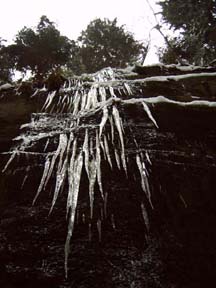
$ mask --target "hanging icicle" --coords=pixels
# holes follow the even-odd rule
[[[157,125],[156,121],[153,116],[149,108],[145,102],[142,102],[143,107],[145,111],[150,119],[154,124],[157,128],[159,128],[158,123]]]
[[[125,152],[124,141],[122,128],[123,126],[121,122],[122,122],[121,118],[120,117],[119,112],[115,105],[113,107],[112,113],[116,127],[118,132],[121,145],[121,155],[122,165],[125,171],[125,172],[127,176],[127,168],[125,156]]]
[[[109,147],[106,135],[105,134],[103,139],[106,156],[109,164],[112,170],[113,166],[112,168],[112,162],[110,154]]]
[[[85,137],[83,145],[83,150],[85,157],[85,167],[88,178],[89,178],[89,142],[88,144],[89,138],[88,133],[88,129],[86,129],[85,132]]]
[[[18,152],[17,151],[13,151],[13,154],[12,152],[11,156],[3,169],[2,172],[3,174],[7,169],[8,167],[15,158]]]
[[[50,167],[50,160],[49,153],[46,158],[45,166],[44,167],[44,171],[42,176],[41,181],[36,194],[33,200],[33,204],[34,206],[35,202],[37,199],[43,188],[45,184],[45,181],[47,177]]]
[[[68,257],[70,248],[70,242],[72,235],[74,226],[76,209],[77,207],[77,203],[79,190],[81,175],[82,171],[83,161],[82,151],[81,151],[76,159],[74,164],[72,173],[69,173],[68,177],[69,185],[69,192],[67,192],[71,195],[69,203],[70,213],[69,217],[68,232],[65,245],[65,273],[67,279],[68,263]]]
[[[90,217],[92,220],[93,216],[93,211],[94,197],[94,193],[95,185],[97,174],[97,170],[96,166],[97,164],[95,159],[93,157],[89,164],[89,190],[90,206]]]
[[[64,184],[68,169],[68,165],[69,161],[68,161],[70,149],[71,147],[71,143],[74,137],[71,133],[69,139],[67,143],[65,141],[64,145],[65,144],[61,152],[59,161],[58,168],[56,174],[56,180],[55,189],[52,202],[52,203],[49,214],[50,213],[51,213],[58,197],[60,189],[61,189]],[[63,156],[66,152],[65,158],[63,163],[62,165],[62,160]],[[64,140],[66,141],[66,137]]]
[[[104,199],[103,189],[102,185],[101,168],[101,154],[100,147],[99,138],[97,130],[96,131],[96,161],[97,177],[97,181],[101,194],[102,199]]]
[[[102,133],[108,119],[108,110],[106,106],[104,106],[103,111],[103,116],[100,124],[99,137],[100,139],[102,134]]]
[[[148,180],[147,173],[147,172],[144,161],[142,161],[140,156],[138,152],[136,155],[136,160],[137,166],[139,170],[141,178],[141,186],[146,195],[147,198],[152,208],[153,208],[153,205],[151,199],[151,194]]]
[[[49,93],[45,103],[42,109],[42,111],[47,111],[47,110],[52,103],[54,98],[56,94],[56,91],[51,92]]]
[[[102,177],[106,177],[103,172],[104,167],[123,170],[128,177],[132,174],[130,170],[130,155],[127,150],[125,138],[127,130],[126,120],[122,120],[121,109],[125,103],[132,105],[138,103],[142,105],[149,118],[158,129],[156,121],[144,99],[128,99],[133,93],[132,89],[128,83],[121,81],[117,87],[113,87],[109,81],[116,80],[114,69],[106,68],[91,75],[92,82],[85,83],[78,78],[65,81],[64,86],[57,92],[53,91],[48,94],[44,104],[42,110],[49,113],[34,114],[31,123],[21,127],[28,132],[14,139],[21,142],[14,151],[4,168],[3,173],[21,151],[27,154],[34,153],[38,146],[42,146],[40,159],[44,159],[44,169],[33,201],[34,205],[40,193],[49,185],[54,189],[50,212],[53,211],[60,194],[68,188],[67,194],[66,213],[68,220],[68,231],[65,244],[65,272],[67,277],[70,242],[75,223],[79,224],[81,219],[89,226],[89,238],[92,239],[92,227],[96,224],[99,241],[102,241],[102,224],[105,218],[110,217],[112,228],[116,228],[114,216],[108,209],[109,192]],[[137,150],[136,163],[141,179],[140,184],[151,206],[153,207],[148,179],[148,172],[144,160],[151,166],[151,162],[148,152],[141,153],[136,138],[134,142]],[[89,199],[88,210],[83,213],[82,208],[76,216],[81,177],[87,175],[88,195]],[[150,227],[146,206],[142,201],[140,208],[148,232]],[[99,210],[99,216],[97,216],[97,201],[100,197]],[[95,197],[95,189],[99,190],[99,197]],[[128,134],[133,134],[132,128]],[[24,178],[23,185],[27,179]],[[104,165],[105,161],[109,164]]]

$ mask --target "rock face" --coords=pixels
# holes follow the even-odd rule
[[[216,67],[191,67],[155,65],[124,70],[106,69],[98,73],[66,81],[58,92],[43,89],[23,91],[17,87],[0,91],[1,103],[0,109],[1,163],[4,172],[1,177],[1,239],[0,243],[1,287],[120,287],[209,287],[214,280],[216,259],[215,245],[216,237],[215,227],[216,221],[215,195],[216,181],[216,152],[215,148],[216,132],[215,124],[216,116]],[[69,175],[71,171],[78,176],[80,158],[83,162],[77,205],[68,202],[68,192],[74,180]],[[74,228],[71,243],[71,252],[68,257],[68,279],[64,279],[64,244],[69,228]],[[69,208],[69,216],[76,219],[74,223],[65,221],[65,212],[66,201]],[[31,203],[37,191],[40,192],[36,203],[32,208]],[[51,214],[48,218],[50,208],[55,201],[58,197]],[[20,131],[20,124],[31,122]],[[11,146],[16,153],[7,153]],[[73,157],[75,141],[78,147]],[[12,154],[11,162],[3,168]],[[12,143],[12,138],[17,136],[17,140]],[[91,212],[91,200],[94,204]],[[127,165],[127,173],[123,170]],[[64,170],[64,164],[69,167]]]

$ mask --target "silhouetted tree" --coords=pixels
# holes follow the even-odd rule
[[[131,33],[125,31],[124,26],[117,26],[117,18],[112,21],[107,19],[102,20],[100,19],[96,19],[93,21],[91,21],[86,30],[81,32],[81,35],[78,39],[81,45],[80,54],[81,61],[84,68],[86,72],[94,72],[100,69],[108,66],[113,67],[126,67],[127,65],[137,61],[141,58],[145,58],[147,52],[147,48],[143,44],[136,41]]]
[[[20,31],[18,33],[15,40],[15,43],[7,47],[7,51],[11,56],[15,64],[15,68],[20,71],[24,71],[31,70],[34,74],[39,75],[45,76],[47,73],[60,66],[66,65],[71,57],[76,46],[75,42],[60,34],[59,30],[55,27],[54,23],[49,20],[46,16],[42,16],[36,30],[29,28],[25,27]]]
[[[194,64],[207,64],[216,57],[216,0],[190,0],[186,1],[178,0],[166,0],[158,2],[162,9],[162,13],[163,21],[171,25],[169,27],[179,31],[179,37],[172,39],[172,48],[168,47],[161,52],[161,60],[167,63],[173,62],[174,54],[189,61]]]
[[[0,38],[0,82],[6,82],[11,81],[13,65],[13,61],[11,60],[10,55],[9,55],[5,46],[3,43],[6,40],[4,40]]]

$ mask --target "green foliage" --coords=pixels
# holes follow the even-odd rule
[[[80,55],[85,72],[91,73],[108,66],[117,68],[124,67],[137,61],[140,57],[145,57],[147,50],[144,46],[137,41],[135,41],[132,34],[125,31],[124,26],[117,27],[117,18],[112,21],[106,19],[102,20],[100,19],[96,19],[90,23],[85,31],[82,31],[81,35],[78,39],[81,44]]]
[[[75,42],[70,40],[66,37],[61,35],[53,23],[46,16],[42,16],[36,30],[29,28],[25,27],[20,31],[18,33],[15,40],[15,43],[7,47],[8,52],[14,61],[16,69],[20,71],[24,71],[31,70],[34,74],[39,75],[45,75],[49,72],[58,67],[66,64],[69,60],[71,56],[72,52],[75,47]]]
[[[172,48],[168,47],[161,53],[161,58],[165,63],[169,63],[165,60],[173,58],[170,56],[176,54],[175,60],[178,57],[187,59],[190,62],[197,65],[204,64],[208,64],[211,60],[215,59],[216,51],[216,2],[213,0],[190,0],[186,1],[176,0],[166,0],[158,2],[162,8],[162,15],[164,22],[168,23],[173,30],[179,30],[180,36],[171,40]]]

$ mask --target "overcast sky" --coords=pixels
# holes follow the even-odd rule
[[[134,34],[135,39],[144,41],[148,39],[151,28],[156,25],[152,12],[147,4],[146,0],[133,0],[131,1],[123,0],[49,0],[0,0],[1,13],[0,16],[0,37],[9,41],[12,41],[17,32],[25,26],[30,27],[35,27],[38,23],[41,16],[46,15],[50,20],[55,22],[62,34],[72,39],[76,40],[82,30],[86,29],[88,23],[96,18],[108,18],[112,20],[117,17],[119,26],[125,24],[127,30]],[[163,40],[159,33],[155,30],[151,30],[151,49],[145,64],[154,63],[158,61],[157,57],[155,53],[157,47],[163,46]],[[149,1],[156,12],[160,9],[156,4],[156,0],[149,0]]]

